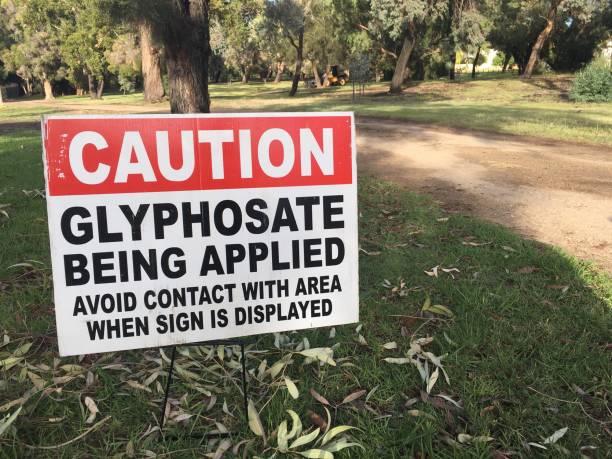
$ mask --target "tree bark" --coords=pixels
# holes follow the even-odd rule
[[[413,37],[411,37],[407,34],[404,38],[401,51],[398,57],[392,78],[389,92],[393,94],[397,94],[401,93],[408,61],[414,47],[415,41]]]
[[[178,47],[167,53],[167,61],[169,80],[169,91],[171,110],[172,113],[208,113],[210,109],[210,101],[208,93],[207,70],[207,61],[204,57],[204,52],[197,52],[186,47]]]
[[[274,81],[274,83],[278,83],[281,81],[283,72],[284,72],[285,66],[285,64],[282,60],[281,62],[277,64],[277,70],[276,75]]]
[[[246,84],[249,82],[250,76],[250,68],[249,66],[245,66],[242,70],[241,81],[242,84]]]
[[[539,59],[540,52],[543,46],[553,29],[558,7],[561,1],[562,0],[552,0],[546,19],[546,24],[544,28],[540,33],[534,45],[533,45],[529,59],[522,74],[522,78],[531,78],[534,69]]]
[[[179,40],[169,36],[165,43],[166,57],[168,72],[168,84],[170,103],[172,113],[208,113],[210,109],[210,99],[208,89],[208,62],[210,54],[209,17],[209,0],[190,0],[179,13],[185,18],[186,26],[189,30],[180,31],[182,35]]]
[[[455,80],[455,76],[456,56],[456,52],[454,49],[451,53],[450,58],[449,80]]]
[[[96,90],[97,99],[101,99],[102,97],[104,86],[104,80],[105,79],[101,78],[97,80],[97,92]]]
[[[479,46],[476,53],[473,61],[472,72],[472,79],[476,79],[476,69],[480,55],[481,47]]]
[[[158,102],[162,100],[165,94],[162,79],[160,62],[161,58],[161,51],[159,47],[155,45],[152,36],[152,30],[150,24],[144,20],[139,23],[140,46],[141,54],[141,69],[143,77],[143,84],[144,100],[147,102]]]
[[[89,94],[91,99],[96,99],[98,98],[97,94],[96,85],[96,81],[94,77],[92,75],[88,74],[87,76],[88,80],[88,86]]]
[[[312,66],[314,77],[315,82],[315,86],[318,88],[321,88],[322,86],[321,80],[320,77],[316,63],[316,60],[312,60]]]
[[[45,96],[45,100],[54,100],[53,90],[50,80],[44,77],[43,82],[43,87]]]
[[[293,76],[291,89],[289,93],[290,98],[291,97],[296,95],[302,70],[303,53],[304,33],[303,27],[299,32],[298,37],[298,43],[296,47],[296,57],[295,72]]]

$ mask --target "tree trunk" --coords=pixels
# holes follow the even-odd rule
[[[104,80],[103,78],[99,78],[97,82],[97,89],[96,96],[97,94],[97,99],[101,99],[102,97],[104,86]]]
[[[187,47],[180,46],[167,51],[167,61],[169,80],[169,93],[171,109],[171,113],[208,113],[210,110],[210,101],[208,91],[207,72],[207,60],[202,49],[198,52]]]
[[[511,57],[511,55],[509,54],[505,54],[504,57],[504,59],[502,67],[502,72],[506,73]]]
[[[53,90],[51,83],[47,78],[43,78],[43,87],[45,96],[45,100],[52,100],[54,99]]]
[[[277,64],[277,70],[276,75],[274,81],[274,83],[278,83],[281,81],[283,72],[284,72],[285,66],[285,64],[282,60],[281,62]]]
[[[179,11],[185,18],[189,30],[185,30],[182,39],[177,40],[170,36],[166,41],[166,58],[168,70],[168,80],[170,104],[172,113],[208,113],[210,109],[210,99],[208,89],[208,62],[210,54],[209,17],[209,0],[192,0],[184,3],[188,5]]]
[[[91,99],[96,99],[98,98],[96,88],[96,81],[94,77],[92,75],[88,74],[87,76],[88,80],[88,86],[89,94]]]
[[[213,78],[214,83],[219,83],[221,74],[222,73],[221,70],[217,70]]]
[[[32,83],[30,79],[28,78],[29,79],[24,78],[24,84],[22,84],[22,89],[24,90],[24,94],[29,97],[32,93]]]
[[[291,89],[289,93],[290,97],[294,96],[297,92],[298,86],[302,71],[303,50],[304,36],[304,30],[303,28],[299,31],[298,42],[296,49],[296,57],[295,72],[293,76]]]
[[[534,69],[538,61],[541,49],[552,31],[554,26],[554,22],[557,12],[557,8],[561,0],[552,0],[546,19],[546,24],[544,28],[540,33],[533,47],[527,64],[522,74],[522,78],[531,78]]]
[[[451,52],[450,56],[450,60],[449,79],[451,80],[455,80],[455,76],[456,56],[456,51],[453,49]]]
[[[318,88],[321,88],[322,86],[321,80],[320,77],[316,63],[316,60],[312,60],[312,66],[314,77],[315,82],[315,86]]]
[[[162,100],[165,92],[163,87],[160,63],[160,48],[153,43],[152,32],[150,24],[145,21],[139,23],[140,46],[141,54],[141,67],[143,78],[143,84],[144,100],[147,102],[158,102]]]
[[[404,38],[401,51],[398,57],[392,78],[390,88],[390,93],[395,94],[401,93],[402,89],[402,85],[404,81],[407,64],[415,44],[415,39],[406,35]]]
[[[476,53],[473,61],[472,72],[472,79],[475,79],[476,77],[476,69],[480,55],[481,47],[479,46]]]
[[[250,72],[250,68],[249,66],[245,66],[242,70],[241,81],[242,84],[246,84],[249,82]]]

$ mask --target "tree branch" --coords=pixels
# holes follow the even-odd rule
[[[380,49],[382,53],[391,56],[395,59],[396,59],[398,58],[397,54],[381,46]],[[372,36],[371,32],[367,26],[363,24],[360,23],[356,25],[358,29],[365,31]]]

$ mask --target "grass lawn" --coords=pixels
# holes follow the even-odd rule
[[[590,104],[568,102],[567,92],[571,84],[569,77],[547,77],[536,77],[527,81],[516,78],[492,78],[473,81],[465,79],[452,84],[447,81],[419,82],[412,84],[399,96],[387,95],[388,84],[372,84],[367,86],[365,94],[352,103],[352,89],[350,85],[322,90],[300,88],[296,98],[287,98],[288,84],[284,83],[280,88],[271,84],[227,85],[211,85],[212,110],[232,111],[237,110],[351,110],[361,115],[401,119],[450,127],[482,130],[508,134],[514,134],[566,141],[612,145],[612,103]]]
[[[168,352],[156,349],[57,359],[44,198],[36,191],[44,188],[39,132],[19,130],[0,136],[0,333],[0,417],[19,412],[10,429],[0,436],[0,457],[196,457],[228,448],[227,457],[272,457],[283,420],[292,425],[287,409],[295,410],[306,431],[326,426],[328,409],[332,426],[353,426],[325,446],[346,435],[362,446],[343,450],[335,456],[356,458],[489,457],[609,457],[611,438],[612,350],[612,278],[550,247],[523,239],[501,227],[475,219],[442,212],[432,201],[365,176],[360,179],[360,234],[361,324],[248,339],[249,397],[260,416],[266,439],[255,436],[243,421],[239,381],[240,365],[236,347],[189,346],[181,349],[171,395],[168,434],[163,440],[155,430],[168,368]],[[215,104],[238,104],[240,91],[261,92],[255,99],[285,104],[279,93],[261,85],[245,87],[233,85],[224,102],[217,96]],[[306,348],[330,348],[336,366],[309,361],[299,352]],[[428,106],[421,96],[410,94],[393,102],[409,112]],[[550,104],[577,120],[584,115],[572,114],[574,105],[558,102],[522,102],[526,104]],[[411,348],[419,357],[430,394],[417,366],[404,359]],[[203,440],[202,431],[233,432],[228,439]],[[297,104],[314,99],[333,106],[332,99],[305,95],[295,100]],[[295,400],[287,390],[286,376],[295,383],[300,394]],[[449,382],[441,372],[432,387],[435,365],[442,365]],[[317,441],[293,450],[300,451],[321,446],[321,435]],[[339,101],[349,108],[345,90],[338,92]],[[556,441],[544,441],[555,432],[567,433]],[[371,102],[363,102],[358,110],[366,110]],[[252,106],[260,111],[271,106]]]
[[[352,102],[352,89],[350,85],[321,90],[300,88],[296,97],[288,98],[289,81],[277,85],[260,83],[240,84],[214,84],[210,86],[213,111],[280,111],[349,110],[361,115],[401,119],[456,128],[475,129],[507,134],[525,135],[538,138],[612,146],[612,103],[571,103],[566,96],[572,82],[570,76],[556,76],[536,77],[525,81],[509,75],[484,74],[475,82],[465,76],[454,84],[447,81],[416,82],[409,85],[401,96],[387,95],[388,84],[368,84],[364,95]],[[48,112],[65,111],[77,111],[82,106],[125,105],[129,114],[129,106],[144,104],[141,94],[121,95],[107,95],[100,101],[91,101],[85,96],[70,96],[58,98],[52,105],[42,104]],[[15,103],[0,106],[0,123],[32,120],[38,121],[36,109],[23,109]],[[168,104],[150,105],[151,111],[168,110]]]

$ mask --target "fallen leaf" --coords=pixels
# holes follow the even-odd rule
[[[325,431],[327,428],[327,423],[320,415],[313,411],[309,410],[308,409],[307,413],[311,422],[315,425],[319,427],[321,431]]]
[[[3,420],[0,420],[0,439],[16,419],[20,413],[23,407],[19,407],[14,413],[7,418]]]
[[[86,420],[86,424],[91,424],[95,420],[96,416],[99,412],[98,408],[95,402],[91,397],[87,396],[84,401],[85,404],[90,413],[90,414]]]
[[[315,440],[318,436],[320,432],[320,428],[316,428],[311,432],[307,434],[303,435],[299,437],[290,444],[289,447],[290,449],[294,449],[309,443]]]
[[[293,399],[297,399],[299,396],[299,392],[297,387],[293,381],[289,378],[285,376],[284,381],[289,393]]]
[[[299,354],[312,359],[317,359],[322,362],[326,363],[333,366],[336,366],[336,362],[332,358],[333,353],[333,349],[329,348],[313,348],[301,351],[300,350]]]
[[[263,437],[265,440],[265,434],[263,426],[260,419],[259,414],[252,401],[248,400],[248,409],[247,407],[248,415],[248,423],[251,430],[255,435]]]
[[[566,434],[568,430],[568,427],[564,427],[556,431],[551,435],[545,439],[543,441],[544,444],[554,444]]]
[[[324,405],[328,405],[329,406],[330,404],[328,400],[313,389],[311,387],[310,392],[310,393],[312,396],[314,398],[322,404]]]
[[[312,449],[301,452],[299,452],[300,455],[306,458],[315,459],[333,459],[334,457],[332,453],[324,450],[318,449]]]
[[[152,390],[150,388],[143,385],[137,382],[132,380],[129,380],[125,382],[131,387],[136,389],[145,391],[151,393],[152,393]]]
[[[361,397],[366,394],[367,390],[359,390],[350,394],[344,398],[340,405],[344,404],[349,403]]]
[[[427,384],[426,391],[429,394],[436,383],[438,379],[439,375],[439,368],[436,368],[430,377]]]
[[[396,364],[407,364],[412,362],[412,359],[410,358],[384,358],[383,360],[386,362]]]
[[[225,440],[221,441],[217,448],[213,457],[213,459],[221,459],[224,455],[227,450],[232,446],[231,442],[227,439],[223,439]]]

